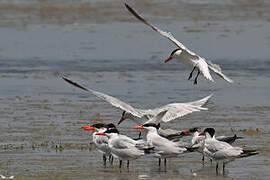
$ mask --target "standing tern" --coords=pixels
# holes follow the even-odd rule
[[[192,128],[186,131],[184,131],[182,132],[187,134],[191,133],[192,134],[191,145],[189,146],[193,147],[197,147],[199,149],[195,150],[203,155],[202,160],[204,164],[204,156],[203,149],[203,145],[205,138],[205,136],[200,136],[200,128],[196,127],[194,128]],[[236,139],[241,139],[244,137],[240,137],[235,134],[234,136],[219,136],[215,138],[219,141],[222,141],[230,144],[234,143]]]
[[[256,150],[246,150],[240,147],[234,147],[232,146],[228,143],[221,141],[217,140],[215,137],[215,129],[211,128],[207,128],[199,135],[204,135],[205,137],[204,143],[203,146],[203,153],[211,159],[217,162],[216,167],[216,172],[218,175],[218,163],[221,162],[223,163],[223,175],[225,171],[225,164],[239,158],[247,157],[259,154],[260,153]]]
[[[103,162],[105,167],[106,163],[107,157],[109,157],[109,161],[110,161],[110,159],[112,164],[113,160],[111,156],[111,152],[109,147],[108,144],[108,137],[104,136],[99,136],[95,134],[102,132],[105,132],[106,130],[111,128],[111,124],[106,125],[102,123],[97,123],[90,126],[83,126],[82,128],[85,130],[89,130],[93,132],[93,141],[98,151],[103,154]],[[115,127],[113,124],[112,125]]]
[[[98,97],[106,101],[112,105],[113,106],[119,108],[123,110],[122,116],[119,122],[117,123],[119,124],[128,118],[134,121],[135,123],[140,124],[153,123],[168,122],[176,119],[191,113],[193,112],[197,112],[203,110],[207,110],[207,108],[202,107],[212,96],[212,94],[199,100],[191,102],[183,103],[174,103],[168,104],[159,108],[151,109],[141,109],[135,108],[128,104],[118,99],[100,92],[84,87],[81,85],[65,77],[61,77],[70,84],[83,90],[89,92]]]
[[[179,146],[180,145],[175,142],[173,142],[159,135],[157,131],[159,127],[156,124],[152,123],[148,123],[141,126],[136,126],[132,128],[137,129],[145,129],[147,130],[147,134],[146,136],[147,142],[153,145],[155,153],[154,154],[155,156],[159,158],[159,165],[160,167],[161,159],[162,157],[164,160],[164,165],[166,168],[166,158],[176,157],[181,154],[189,150],[187,148]]]
[[[190,80],[192,77],[193,72],[197,69],[197,73],[198,72],[194,81],[194,84],[197,84],[197,79],[200,73],[208,80],[212,82],[214,82],[214,81],[209,71],[209,69],[216,73],[219,76],[225,80],[230,83],[233,83],[233,80],[232,80],[222,73],[222,71],[219,65],[215,64],[210,61],[208,61],[196,54],[187,48],[180,42],[176,39],[174,37],[170,32],[167,32],[159,29],[147,21],[142,17],[134,10],[127,4],[125,2],[125,5],[128,11],[132,14],[139,20],[145,24],[150,27],[155,31],[159,33],[163,36],[167,38],[175,44],[178,48],[173,51],[172,52],[169,57],[164,61],[167,62],[175,58],[176,59],[180,62],[192,68],[192,70],[190,74],[188,79]]]
[[[127,167],[129,167],[129,160],[134,160],[144,155],[149,149],[153,149],[153,147],[149,147],[145,141],[141,140],[136,141],[124,135],[120,135],[118,130],[116,128],[114,129],[110,129],[103,132],[98,133],[95,135],[106,136],[109,138],[108,143],[110,149],[113,156],[119,159],[119,168],[121,168],[123,160],[127,160]]]

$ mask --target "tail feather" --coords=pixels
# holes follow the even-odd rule
[[[199,147],[184,147],[186,148],[188,152],[193,152],[199,149]]]
[[[259,151],[256,150],[243,150],[243,153],[242,154],[252,153],[257,152]]]
[[[225,80],[230,83],[233,83],[234,81],[226,76],[226,75],[223,74],[222,71],[221,67],[219,65],[215,64],[210,61],[206,61],[208,65],[209,69],[211,69],[213,71],[219,76]]]
[[[148,154],[155,153],[155,151],[154,147],[149,147],[141,149],[142,150],[143,150],[145,154]]]
[[[226,137],[218,139],[220,141],[226,142],[230,144],[234,143],[236,139],[243,139],[243,137],[238,137],[235,133],[235,135],[230,137]]]
[[[247,157],[252,156],[259,154],[259,152],[258,151],[253,149],[254,150],[250,149],[252,150],[242,150],[244,151],[240,154],[239,158]]]
[[[259,154],[259,152],[251,152],[249,153],[242,154],[238,157],[240,158],[252,156]]]

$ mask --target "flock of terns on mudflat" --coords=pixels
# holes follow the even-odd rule
[[[113,106],[119,108],[123,111],[121,118],[118,125],[126,119],[130,119],[139,125],[132,128],[134,129],[147,131],[146,140],[142,140],[140,131],[138,139],[133,139],[125,135],[120,134],[115,125],[111,123],[110,124],[98,123],[81,127],[93,133],[93,141],[96,146],[97,150],[103,154],[103,161],[106,166],[107,158],[112,163],[114,158],[119,159],[119,167],[122,168],[122,161],[127,161],[127,167],[129,167],[129,162],[147,154],[153,155],[159,159],[159,166],[161,166],[161,159],[164,159],[164,165],[166,168],[166,158],[176,157],[182,154],[193,152],[198,152],[202,154],[204,162],[204,156],[208,157],[211,161],[216,161],[216,173],[218,173],[218,165],[222,162],[224,172],[225,164],[239,158],[251,156],[258,154],[258,151],[253,149],[244,149],[241,147],[235,147],[231,145],[236,139],[242,138],[235,135],[230,137],[223,136],[215,137],[215,128],[206,128],[202,132],[200,128],[192,128],[185,131],[178,131],[170,129],[162,129],[159,123],[166,123],[191,113],[208,109],[202,106],[211,98],[212,94],[199,100],[185,103],[174,103],[168,104],[159,108],[149,109],[141,109],[135,108],[128,104],[118,99],[100,92],[87,88],[66,77],[61,77],[67,82],[108,102]],[[178,48],[172,52],[165,62],[175,59],[184,64],[193,68],[188,78],[191,79],[194,71],[197,70],[197,74],[194,80],[194,84],[198,83],[198,77],[200,73],[208,80],[212,82],[214,81],[210,73],[210,69],[229,83],[234,83],[232,80],[222,73],[220,66],[204,59],[185,47],[182,43],[175,39],[171,33],[163,31],[148,22],[127,4],[125,4],[126,9],[139,20],[174,43]],[[192,136],[189,142],[182,142],[181,138],[188,135]]]

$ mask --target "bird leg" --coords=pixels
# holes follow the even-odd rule
[[[198,68],[198,72],[196,76],[194,81],[194,85],[197,84],[197,80],[200,73],[199,69]]]
[[[138,139],[142,138],[141,137],[141,132],[139,132],[139,136]]]
[[[111,160],[111,153],[109,156],[109,163]]]
[[[103,156],[103,163],[105,167],[106,165],[106,161],[107,159],[105,153]]]
[[[121,168],[122,164],[122,160],[119,160],[119,168]]]
[[[166,157],[164,160],[164,165],[166,168]]]
[[[112,166],[113,163],[113,157],[110,153],[109,157],[109,161]]]
[[[127,168],[129,168],[129,160],[127,160]]]
[[[202,163],[204,166],[204,160],[205,158],[203,154],[202,159]]]
[[[161,158],[159,158],[159,167],[161,164]]]
[[[216,168],[216,173],[218,176],[218,163],[217,161]]]
[[[193,73],[196,68],[196,65],[191,72],[188,79],[189,81],[192,77]]]
[[[225,173],[225,163],[223,161],[223,176]]]

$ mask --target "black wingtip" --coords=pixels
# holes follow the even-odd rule
[[[244,139],[244,137],[238,136],[236,134],[233,136],[237,139]]]
[[[129,10],[131,10],[131,7],[126,3],[124,3],[125,7]]]
[[[186,148],[188,152],[193,152],[199,149],[199,147],[184,147]]]
[[[256,152],[245,153],[240,155],[240,158],[253,156],[256,155],[258,155],[260,153],[256,151]]]
[[[75,82],[74,82],[68,78],[63,76],[62,75],[62,79],[69,83],[69,84],[73,84],[72,85],[77,87],[86,91],[90,91],[84,87],[80,85]]]

